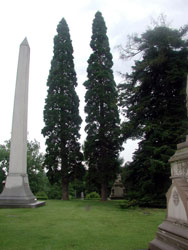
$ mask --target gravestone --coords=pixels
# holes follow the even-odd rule
[[[28,93],[29,73],[29,69],[30,49],[26,37],[20,46],[18,63],[16,84],[15,93],[12,125],[11,144],[10,152],[9,169],[8,175],[6,179],[5,186],[0,196],[0,207],[34,207],[41,206],[45,204],[45,202],[37,200],[33,194],[30,189],[28,177],[27,172],[27,123],[28,101]]]
[[[84,200],[84,192],[81,192],[81,200]]]
[[[123,199],[125,194],[125,189],[123,184],[122,183],[121,177],[120,173],[117,177],[117,178],[114,183],[111,190],[110,199]]]

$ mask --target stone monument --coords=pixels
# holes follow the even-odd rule
[[[26,38],[25,38],[20,46],[18,63],[16,84],[15,93],[13,115],[12,127],[11,142],[10,155],[9,166],[9,170],[4,189],[0,196],[0,207],[34,207],[41,206],[45,204],[43,201],[39,202],[32,193],[30,189],[27,172],[27,122],[28,100],[29,67],[30,51],[29,45]]]
[[[156,237],[153,241],[149,243],[149,250],[188,250],[188,135],[186,141],[177,145],[177,149],[174,155],[170,159],[169,161],[171,165],[171,175],[172,183],[166,195],[167,199],[167,211],[166,218],[161,225],[159,225]],[[188,93],[188,80],[187,82],[187,95]]]
[[[125,189],[122,183],[121,177],[120,173],[117,177],[117,178],[114,183],[111,190],[110,199],[123,199],[125,194]]]
[[[81,192],[81,200],[84,200],[84,192]]]

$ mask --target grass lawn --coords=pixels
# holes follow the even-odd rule
[[[99,202],[101,201],[86,201],[76,200],[70,201],[48,200],[46,206],[33,209],[0,209],[0,250],[52,250],[56,249],[69,250],[128,250],[147,249],[149,241],[153,239],[157,230],[158,225],[162,222],[165,216],[165,209],[120,209],[117,201]]]

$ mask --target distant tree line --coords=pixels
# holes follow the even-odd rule
[[[87,136],[84,144],[81,149],[79,132],[82,120],[79,114],[79,99],[76,91],[77,79],[74,67],[73,48],[68,26],[64,17],[57,26],[57,34],[54,38],[54,52],[47,82],[48,90],[47,96],[45,101],[44,116],[45,125],[42,132],[46,139],[46,152],[45,157],[39,153],[39,145],[36,141],[28,143],[28,171],[31,188],[35,194],[40,191],[46,192],[49,198],[68,200],[71,196],[78,197],[82,193],[96,192],[100,194],[101,200],[107,200],[111,187],[118,173],[121,173],[126,190],[126,199],[135,200],[140,206],[165,206],[165,194],[170,184],[170,167],[168,160],[175,153],[177,143],[184,141],[188,126],[186,107],[186,77],[188,70],[188,41],[186,37],[188,25],[178,30],[168,27],[163,19],[152,28],[148,28],[143,34],[130,36],[126,47],[121,46],[121,56],[123,60],[135,58],[134,65],[130,74],[122,74],[124,82],[116,86],[112,70],[113,62],[108,39],[106,25],[101,13],[97,12],[93,21],[92,34],[90,45],[92,52],[88,60],[87,79],[84,83],[86,89],[85,100],[86,125],[85,129]],[[140,139],[139,146],[134,153],[133,160],[122,167],[121,160],[119,156],[123,143],[128,139]],[[9,141],[4,145],[0,145],[0,189],[2,189],[2,182],[5,178],[7,169],[8,161]],[[120,123],[120,110],[124,120]]]

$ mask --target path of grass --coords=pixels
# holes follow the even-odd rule
[[[58,249],[67,250],[126,250],[147,249],[149,241],[153,239],[157,230],[157,226],[161,223],[165,216],[165,210],[161,209],[133,209],[123,210],[119,208],[118,201],[110,201],[106,202],[94,201],[73,201],[47,201],[46,206],[35,209],[0,209],[0,250],[54,250]]]

